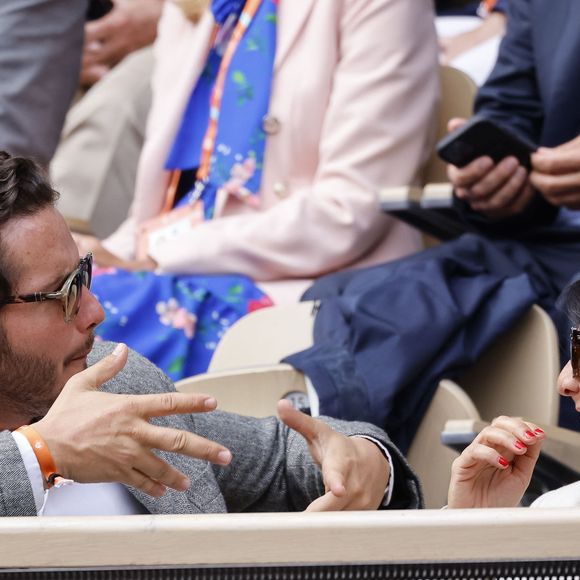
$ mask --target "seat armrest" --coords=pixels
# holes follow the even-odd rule
[[[271,416],[276,414],[276,405],[279,399],[298,395],[306,392],[305,376],[286,363],[235,370],[205,373],[178,381],[175,385],[177,390],[181,392],[200,392],[210,394],[216,397],[219,409],[244,415],[259,417]]]

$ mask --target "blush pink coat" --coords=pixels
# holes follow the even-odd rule
[[[378,209],[378,190],[384,186],[414,183],[431,150],[438,91],[437,50],[431,0],[279,0],[278,37],[269,115],[275,118],[275,132],[268,136],[264,165],[260,208],[252,208],[231,197],[221,200],[218,218],[191,229],[183,238],[167,243],[153,255],[162,273],[243,273],[260,282],[313,278],[338,269],[377,263],[402,256],[419,249],[419,236],[415,231]],[[160,213],[169,176],[163,169],[186,105],[204,65],[213,24],[212,16],[207,12],[197,25],[188,21],[177,6],[167,1],[155,45],[156,63],[153,79],[153,103],[138,171],[135,198],[128,219],[105,243],[107,248],[126,259],[134,256],[137,224]]]

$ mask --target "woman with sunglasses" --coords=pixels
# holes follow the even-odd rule
[[[474,440],[453,463],[448,499],[448,508],[514,507],[518,506],[530,482],[545,434],[536,424],[518,418],[503,416],[495,419],[492,424],[481,431]],[[573,326],[571,333],[570,360],[561,372],[556,385],[561,396],[572,398],[577,409],[580,413],[580,331]],[[580,507],[580,481],[541,495],[531,507]],[[580,321],[580,280],[571,285],[564,294],[564,300],[571,320]]]

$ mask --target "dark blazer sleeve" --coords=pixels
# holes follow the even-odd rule
[[[536,74],[536,60],[532,29],[530,0],[511,0],[509,4],[507,30],[500,47],[495,67],[487,80],[478,92],[475,104],[475,113],[493,119],[519,133],[534,143],[539,143],[544,115]]]
[[[475,114],[492,119],[525,137],[534,143],[539,144],[544,120],[543,105],[537,80],[536,59],[532,26],[533,11],[530,0],[510,0],[508,7],[508,22],[506,34],[501,44],[496,64],[489,78],[479,90],[475,104]],[[456,207],[464,218],[481,231],[488,234],[511,237],[526,233],[530,228],[550,224],[557,216],[559,209],[547,203],[538,191],[534,198],[519,215],[500,220],[491,220],[482,214],[475,212],[464,202],[455,199]]]
[[[33,493],[24,464],[17,446],[10,432],[4,430],[0,435],[0,516],[36,516],[36,511]]]
[[[288,428],[276,418],[257,419],[222,413],[213,413],[209,415],[197,417],[198,433],[222,443],[232,451],[233,461],[228,468],[214,467],[215,476],[226,503],[228,512],[257,511],[302,511],[313,501],[325,492],[320,471],[310,454],[305,441],[302,436]],[[383,444],[389,451],[393,459],[395,483],[393,498],[389,507],[395,509],[412,509],[422,507],[422,497],[419,482],[402,455],[383,431],[367,423],[342,421],[328,418],[322,418],[333,428],[347,435],[363,435],[372,437]]]

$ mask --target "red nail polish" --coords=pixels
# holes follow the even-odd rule
[[[500,456],[498,460],[499,464],[503,467],[507,467],[509,464],[509,463],[505,458]]]
[[[542,429],[538,428],[536,428],[535,431],[535,433],[542,435],[544,434],[544,431]]]
[[[529,430],[525,432],[525,436],[530,439],[534,438],[535,436],[535,434]]]
[[[514,446],[518,449],[522,450],[523,449],[527,449],[527,448],[523,443],[518,440],[517,439],[514,443]]]

